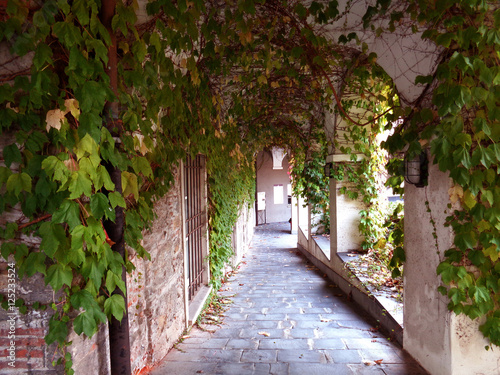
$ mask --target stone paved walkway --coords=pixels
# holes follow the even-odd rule
[[[194,327],[183,341],[173,348],[151,375],[225,374],[229,375],[272,374],[280,375],[291,374],[309,375],[322,374],[391,374],[423,375],[428,374],[396,344],[377,331],[376,324],[366,315],[338,288],[325,278],[296,250],[296,237],[285,233],[289,223],[264,225],[257,228],[252,247],[244,259],[244,263],[238,272],[225,285],[222,292],[233,301],[219,326],[210,326],[211,332]]]

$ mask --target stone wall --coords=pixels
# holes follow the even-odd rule
[[[185,302],[184,293],[184,264],[182,226],[181,186],[180,173],[176,170],[174,184],[168,194],[159,200],[155,206],[157,217],[150,232],[144,234],[143,245],[150,255],[152,260],[132,259],[137,268],[127,278],[132,371],[136,374],[145,371],[159,362],[168,352],[182,334],[186,326]]]

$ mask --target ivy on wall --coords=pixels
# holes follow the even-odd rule
[[[500,264],[499,260],[500,248],[500,180],[499,176],[500,144],[500,9],[497,3],[482,1],[439,2],[426,4],[409,1],[405,10],[415,22],[415,30],[422,29],[424,39],[435,43],[441,50],[441,62],[432,76],[418,77],[417,81],[433,89],[432,104],[417,106],[407,113],[405,121],[387,144],[391,151],[401,150],[407,145],[409,154],[417,154],[423,148],[429,148],[434,162],[438,164],[440,170],[448,173],[454,183],[449,191],[450,201],[446,225],[452,229],[455,236],[453,246],[445,251],[443,260],[436,270],[444,283],[438,290],[449,298],[448,308],[457,314],[464,314],[472,319],[483,318],[480,330],[491,344],[500,345]],[[401,19],[402,14],[392,14],[394,25]]]
[[[149,258],[141,244],[142,234],[152,224],[154,202],[168,190],[173,178],[170,167],[189,154],[205,153],[208,161],[210,212],[210,257],[215,284],[221,275],[223,265],[230,255],[230,237],[239,207],[253,198],[253,158],[257,150],[276,142],[309,146],[321,107],[322,89],[310,72],[307,47],[326,45],[325,40],[307,30],[306,16],[310,12],[326,21],[335,15],[335,10],[316,6],[308,9],[299,4],[272,4],[248,2],[221,7],[217,2],[154,1],[147,4],[147,16],[137,20],[138,8],[118,0],[108,29],[103,20],[103,6],[108,4],[99,0],[30,2],[9,0],[0,23],[0,41],[9,51],[2,64],[0,94],[0,132],[6,141],[2,150],[4,164],[0,168],[0,213],[14,214],[0,228],[1,256],[15,263],[20,279],[41,274],[56,296],[50,306],[22,306],[23,312],[36,308],[52,308],[46,343],[58,343],[66,370],[71,373],[71,357],[65,350],[69,330],[91,337],[100,325],[113,316],[120,321],[126,312],[123,296],[114,292],[118,288],[125,292],[121,269],[133,269],[133,264],[111,248],[114,244],[105,229],[106,223],[115,221],[118,210],[124,209],[124,234],[127,250]],[[39,239],[39,245],[25,245],[24,236]],[[121,188],[109,173],[118,170]],[[111,49],[116,46],[116,63]],[[116,67],[116,76],[108,74]]]
[[[20,278],[40,274],[57,293],[46,341],[66,346],[69,329],[92,337],[98,325],[111,316],[121,319],[126,310],[122,296],[114,293],[117,287],[123,289],[121,267],[134,268],[130,262],[112,250],[113,244],[105,230],[105,223],[114,221],[120,208],[125,212],[125,241],[129,249],[148,257],[141,245],[142,232],[152,223],[154,202],[167,191],[172,180],[170,167],[188,154],[207,154],[210,189],[211,255],[216,276],[229,253],[229,235],[236,208],[252,197],[251,186],[255,151],[274,144],[293,146],[298,155],[314,145],[327,108],[336,100],[341,116],[347,116],[344,107],[366,108],[366,102],[340,102],[330,78],[350,72],[343,84],[354,94],[365,96],[364,89],[381,77],[372,57],[353,52],[343,44],[356,38],[351,34],[332,43],[319,28],[342,17],[336,3],[265,2],[243,1],[236,3],[155,0],[147,4],[147,16],[137,20],[138,9],[118,0],[110,31],[103,25],[101,0],[32,2],[9,0],[0,25],[0,43],[10,49],[0,76],[0,131],[5,142],[0,177],[0,213],[17,212],[18,216],[0,226],[1,256],[15,261]],[[433,108],[409,108],[404,123],[387,144],[392,151],[409,145],[410,152],[418,152],[422,146],[418,139],[427,140],[441,169],[449,172],[456,185],[451,195],[461,207],[448,219],[456,234],[454,247],[437,270],[449,288],[443,290],[450,298],[450,309],[473,317],[487,316],[481,331],[494,343],[500,343],[498,298],[499,178],[499,41],[500,11],[483,2],[422,4],[408,0],[406,12],[391,14],[391,28],[410,13],[416,29],[425,27],[424,37],[443,47],[443,61],[433,77],[419,77],[419,82],[434,86]],[[116,90],[108,72],[109,51],[115,36],[117,49]],[[387,11],[387,2],[368,8],[366,21],[379,10]],[[27,247],[22,236],[38,237],[40,245]],[[121,190],[110,176],[111,169],[120,170]],[[117,105],[118,118],[108,111],[110,102]],[[387,92],[380,91],[380,102],[392,98]],[[368,170],[344,171],[359,176]],[[370,137],[358,128],[356,137]],[[393,108],[392,117],[406,114]],[[72,360],[66,357],[68,372]]]
[[[297,149],[293,150],[290,162],[290,170],[289,172],[292,177],[292,187],[294,196],[302,196],[305,200],[305,204],[310,204],[312,215],[319,215],[319,222],[320,230],[328,234],[330,231],[329,190],[329,179],[325,174],[325,162],[328,152],[328,146],[323,131],[317,135],[317,142],[315,146],[310,148],[304,152],[297,152]]]

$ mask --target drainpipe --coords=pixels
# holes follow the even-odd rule
[[[128,311],[126,312],[120,322],[112,316],[109,322],[109,340],[110,356],[111,374],[116,375],[131,375],[131,369],[129,331]],[[107,68],[110,79],[111,88],[116,96],[118,96],[117,83],[117,58],[116,35],[112,30],[111,23],[113,17],[115,13],[116,4],[116,0],[103,0],[101,12],[101,21],[108,31],[110,35],[112,43],[108,50],[108,64]],[[112,250],[118,252],[124,260],[125,252],[124,230],[125,226],[124,211],[122,207],[117,206],[115,209],[116,213],[116,218],[115,222],[108,221],[103,224],[111,241],[115,242],[112,246]],[[105,107],[106,125],[108,129],[115,139],[119,141],[121,130],[121,125],[118,118],[118,104],[116,100],[113,102],[107,102]],[[115,186],[116,191],[122,192],[121,177],[121,171],[109,163],[106,167]],[[119,294],[123,296],[126,308],[128,307],[127,296],[117,287],[113,294]],[[122,279],[126,285],[126,271],[124,266],[122,269]]]

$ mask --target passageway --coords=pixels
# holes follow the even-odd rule
[[[152,371],[152,375],[222,374],[235,375],[258,374],[308,374],[409,374],[414,375],[427,374],[409,355],[377,329],[377,324],[301,255],[296,248],[296,236],[289,235],[289,223],[276,223],[258,226],[250,249],[239,271],[232,276],[219,292],[233,301],[225,313],[221,324],[208,326],[203,330],[195,326],[183,341],[173,348],[159,366]]]

